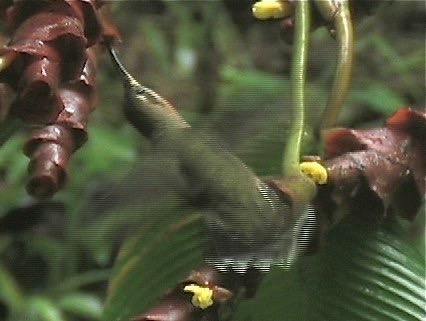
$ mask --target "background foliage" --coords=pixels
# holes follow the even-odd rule
[[[170,285],[184,276],[200,259],[200,236],[196,226],[199,213],[183,208],[174,188],[173,174],[166,160],[159,162],[150,155],[148,142],[142,138],[125,122],[121,112],[122,89],[106,57],[100,63],[100,106],[91,119],[89,142],[74,156],[68,186],[51,201],[39,203],[29,198],[24,191],[27,160],[20,152],[24,139],[24,132],[15,134],[0,151],[0,320],[100,320],[107,284],[119,246],[131,235],[119,257],[116,271],[129,262],[136,249],[142,249],[138,264],[119,280],[115,275],[107,307],[107,320],[113,320],[120,315],[131,316],[147,307]],[[276,25],[251,19],[249,2],[236,6],[231,2],[185,3],[171,1],[113,2],[112,10],[123,35],[122,58],[129,70],[146,84],[170,99],[196,128],[211,130],[260,175],[274,175],[280,172],[281,155],[288,126],[288,75],[291,47],[281,41]],[[405,285],[395,284],[390,292],[383,293],[371,267],[389,268],[389,262],[399,262],[406,267],[400,271],[404,275],[424,275],[424,217],[423,210],[416,223],[390,222],[392,239],[376,230],[355,234],[360,222],[348,223],[330,235],[326,249],[316,256],[305,258],[291,272],[273,271],[264,282],[256,299],[242,303],[238,320],[274,320],[284,312],[292,320],[305,320],[310,317],[304,305],[310,306],[325,294],[336,292],[334,304],[317,315],[332,320],[384,320],[380,311],[386,311],[386,302],[406,300],[405,310],[393,313],[394,320],[418,320],[422,313],[417,306],[421,303],[422,280],[414,278]],[[356,64],[353,87],[340,123],[345,126],[362,127],[380,125],[383,119],[401,106],[425,107],[424,83],[425,77],[424,24],[425,13],[423,3],[416,1],[396,1],[356,25]],[[326,99],[334,66],[334,42],[323,28],[312,33],[312,49],[309,68],[309,123],[315,124]],[[344,265],[343,271],[351,271],[350,267],[361,265],[359,273],[351,277],[362,285],[366,275],[376,281],[375,288],[353,288],[353,292],[364,294],[357,306],[348,308],[348,298],[338,295],[337,289],[343,292],[348,276],[331,273],[327,267]],[[374,240],[350,257],[344,257],[344,249],[363,239],[365,235]],[[315,277],[315,273],[335,276],[332,281],[321,285],[309,280],[329,279]],[[378,308],[369,307],[367,299],[379,298]],[[134,298],[115,295],[125,288]],[[307,143],[306,152],[316,151],[317,147]],[[131,290],[128,282],[137,280]],[[366,315],[356,315],[361,309]]]

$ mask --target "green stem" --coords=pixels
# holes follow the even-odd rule
[[[293,50],[293,54],[291,72],[291,77],[292,91],[291,102],[293,111],[292,124],[290,135],[285,151],[283,161],[283,176],[301,175],[299,167],[302,139],[304,130],[305,114],[305,84],[309,43],[308,41],[310,25],[310,8],[309,1],[306,0],[296,1],[295,16],[295,42]]]
[[[338,45],[338,53],[336,70],[330,96],[323,114],[321,124],[321,128],[329,128],[335,126],[349,89],[353,65],[353,30],[349,7],[348,0],[342,0],[337,8],[332,0],[316,0],[317,7],[325,19],[334,23]]]

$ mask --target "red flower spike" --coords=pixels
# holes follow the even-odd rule
[[[99,1],[81,0],[83,1],[68,0],[67,2],[72,6],[78,4],[83,15],[82,19],[85,23],[84,24],[84,34],[88,42],[87,46],[89,47],[95,44],[100,41],[100,38],[104,31],[103,30],[102,17],[98,10],[100,7]]]
[[[88,49],[88,58],[80,76],[76,81],[67,85],[59,89],[59,94],[64,106],[64,108],[57,118],[55,122],[71,129],[74,137],[74,141],[77,149],[87,140],[87,128],[88,116],[91,111],[93,111],[96,101],[94,88],[96,87],[96,77],[95,58],[93,50]]]
[[[426,158],[426,112],[423,108],[423,111],[407,108],[398,111],[387,120],[387,127],[408,133],[412,139],[412,150],[419,152],[412,153],[410,158],[408,160],[408,166],[411,171],[421,195],[425,195]]]
[[[88,120],[88,116],[91,110],[91,105],[86,93],[80,86],[74,85],[67,88],[61,88],[59,91],[60,98],[64,104],[64,108],[55,121],[56,124],[60,124],[76,131],[74,136],[77,148],[81,146],[86,140],[87,133],[86,130]]]
[[[386,124],[390,127],[397,129],[412,131],[412,130],[417,131],[419,135],[426,134],[426,112],[409,108],[404,108],[406,109],[401,109],[394,114],[389,118],[387,120]]]
[[[28,183],[27,184],[27,190],[29,194],[40,199],[49,198],[61,188],[62,188],[65,182],[66,173],[64,169],[67,165],[70,155],[69,151],[59,144],[53,143],[47,143],[41,145],[35,152],[35,153],[31,155],[33,159],[29,165],[29,172],[32,174]]]
[[[31,140],[24,146],[24,152],[31,160],[29,167],[30,179],[27,185],[27,189],[30,194],[39,198],[46,198],[51,196],[64,185],[65,181],[66,173],[65,169],[67,166],[70,156],[75,149],[74,141],[69,129],[58,125],[50,125],[34,133]]]
[[[97,101],[96,88],[97,84],[96,77],[97,73],[96,62],[96,53],[93,47],[86,50],[87,59],[85,63],[84,67],[81,73],[72,83],[75,86],[79,87],[82,94],[84,93],[87,99],[90,103],[90,111],[94,111]]]
[[[87,85],[88,81],[95,78],[82,73],[81,77],[83,80],[59,89],[59,95],[64,107],[58,116],[55,121],[55,126],[45,127],[50,135],[46,135],[35,134],[26,145],[26,154],[32,159],[30,169],[32,177],[28,185],[28,192],[32,195],[38,197],[49,197],[63,186],[65,179],[65,170],[70,156],[73,151],[81,146],[87,139],[87,133],[86,129],[88,116],[91,110],[91,100],[92,87]],[[38,146],[43,140],[43,153],[40,153],[40,147],[30,147],[33,145]],[[56,148],[57,144],[64,145],[63,150]],[[57,167],[49,165],[49,158]]]
[[[13,104],[13,108],[16,114],[22,118],[26,123],[33,124],[42,124],[54,121],[63,108],[56,91],[57,86],[59,82],[59,63],[45,58],[34,57],[27,65],[22,80],[26,82],[21,85],[22,89]]]
[[[96,59],[94,51],[89,47],[101,42],[103,34],[111,39],[118,38],[118,33],[112,23],[100,11],[103,2],[95,0],[34,0],[30,1],[0,1],[0,12],[8,27],[12,32],[11,40],[1,51],[4,63],[0,71],[0,81],[8,85],[17,92],[12,107],[13,112],[27,123],[41,125],[46,127],[34,133],[25,146],[25,152],[31,159],[29,169],[31,177],[27,187],[30,194],[42,198],[49,197],[62,187],[65,181],[66,168],[71,154],[87,140],[87,125],[89,113],[94,110],[96,99]],[[2,112],[9,110],[2,106]]]
[[[329,174],[329,180],[334,189],[331,193],[331,197],[338,205],[354,197],[362,192],[365,199],[375,198],[382,203],[382,209],[378,212],[379,218],[386,216],[389,210],[407,219],[413,219],[418,211],[424,192],[426,153],[424,134],[426,129],[425,112],[402,109],[389,119],[386,127],[366,130],[355,130],[345,129],[331,130],[325,134],[326,164]],[[407,196],[406,190],[410,191]]]
[[[105,6],[100,9],[100,10],[102,14],[100,21],[102,25],[103,32],[102,37],[102,42],[107,44],[111,44],[121,39],[121,36],[119,31],[117,27],[113,22],[112,24],[111,14],[109,8],[109,6]]]

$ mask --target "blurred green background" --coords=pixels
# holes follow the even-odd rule
[[[198,224],[199,213],[184,207],[176,193],[173,173],[168,171],[168,162],[154,159],[148,141],[137,133],[122,117],[122,87],[105,54],[99,58],[99,107],[91,116],[88,141],[72,158],[67,186],[50,201],[37,202],[25,194],[27,158],[20,151],[29,131],[23,130],[15,134],[0,150],[0,320],[17,321],[26,320],[125,320],[149,306],[158,296],[200,262],[202,241]],[[290,120],[288,77],[291,59],[291,46],[283,41],[276,22],[254,20],[251,15],[251,1],[153,1],[119,1],[111,3],[113,16],[122,33],[122,45],[118,48],[124,64],[140,81],[168,98],[197,129],[211,131],[260,175],[276,175],[280,173],[281,157]],[[337,271],[352,269],[351,258],[337,259],[346,252],[332,242],[321,255],[306,259],[291,272],[275,271],[265,280],[257,299],[242,303],[237,320],[267,321],[294,320],[418,320],[423,312],[419,307],[424,268],[424,216],[423,212],[414,224],[393,222],[391,231],[365,230],[355,224],[342,226],[343,232],[349,236],[345,244],[350,247],[371,238],[355,257],[361,274],[335,275],[335,282],[326,282],[327,278],[314,278],[330,265]],[[401,107],[425,107],[425,9],[422,1],[394,1],[356,22],[356,62],[352,88],[340,121],[341,126],[359,127],[380,126],[385,118]],[[324,27],[312,32],[307,99],[309,123],[305,153],[316,152],[319,148],[312,143],[310,131],[316,124],[326,101],[335,65],[335,43]],[[406,273],[415,275],[407,288],[392,284],[393,293],[376,292],[378,310],[359,302],[355,304],[344,295],[345,290],[367,295],[370,290],[364,283],[375,279],[375,265],[387,270],[390,261],[406,262]],[[342,290],[342,297],[329,305],[330,315],[318,312],[315,317],[309,316],[305,306],[314,306],[320,289],[328,289],[335,294]],[[395,300],[405,305],[409,317],[399,311],[388,312]],[[109,279],[113,276],[115,286],[110,290],[104,318],[102,314]],[[116,255],[123,244],[119,262],[113,269]],[[340,241],[338,231],[330,236]],[[382,244],[401,252],[395,254]],[[135,266],[127,265],[137,256]],[[365,231],[352,236],[351,231]],[[317,269],[303,268],[310,265]]]

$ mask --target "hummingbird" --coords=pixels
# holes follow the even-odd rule
[[[149,139],[155,149],[160,149],[175,158],[185,182],[182,193],[191,205],[202,211],[206,238],[205,261],[221,271],[231,271],[243,273],[251,267],[263,271],[268,271],[273,264],[289,268],[309,241],[314,228],[315,218],[313,207],[307,205],[303,211],[294,211],[288,198],[270,184],[262,180],[236,156],[221,146],[221,144],[210,137],[202,139],[167,100],[153,90],[140,84],[127,70],[121,62],[113,46],[108,46],[108,50],[113,63],[119,73],[124,89],[124,113],[128,121],[144,136]]]

